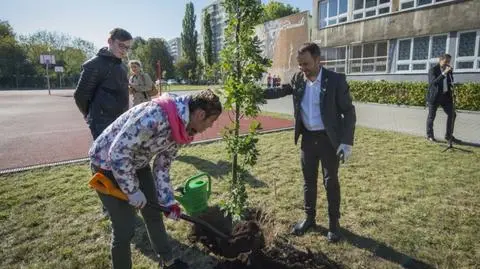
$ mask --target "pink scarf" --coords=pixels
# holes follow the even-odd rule
[[[173,140],[179,144],[190,144],[193,140],[193,136],[189,136],[186,130],[186,128],[182,121],[182,120],[178,114],[176,107],[175,102],[172,97],[166,96],[162,96],[151,100],[158,104],[167,115],[168,120],[171,128]]]

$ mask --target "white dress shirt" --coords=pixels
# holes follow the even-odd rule
[[[301,102],[301,115],[303,123],[307,130],[313,131],[324,130],[325,128],[321,117],[320,106],[320,100],[321,82],[322,72],[323,68],[321,68],[319,73],[317,77],[313,82],[307,79],[305,91],[303,98]]]

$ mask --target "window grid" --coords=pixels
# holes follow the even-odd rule
[[[472,71],[480,71],[480,30],[472,31],[463,31],[458,33],[456,53],[455,64],[454,68],[459,71],[465,72]],[[472,56],[459,56],[460,40],[462,34],[467,34],[469,33],[476,33],[474,50]]]
[[[332,60],[326,59],[322,61],[324,67],[330,70],[341,73],[346,73],[347,50],[347,46],[340,46],[342,47],[326,48],[322,48],[321,50],[325,51],[327,55],[325,56],[329,56],[328,54],[328,50],[335,50],[335,60]],[[338,58],[339,53],[340,49],[344,51],[343,56],[343,58]]]
[[[457,1],[458,0],[400,0],[400,10],[405,10],[423,7],[434,5],[442,3]]]
[[[388,2],[382,1],[384,0],[376,0],[376,5],[371,7],[366,7],[367,0],[363,0],[363,8],[355,10],[354,8],[353,12],[353,16],[351,20],[356,20],[375,17],[376,16],[389,13],[391,12],[391,7],[392,1],[390,0]],[[388,7],[388,11],[380,14],[380,10],[386,10]]]
[[[335,25],[340,23],[347,22],[348,6],[348,1],[347,4],[347,12],[346,12],[339,14],[340,10],[340,2],[345,0],[337,0],[336,3],[337,7],[336,8],[336,14],[338,14],[334,16],[330,16],[330,8],[331,0],[320,0],[318,3],[319,24],[319,28],[323,28],[331,25]],[[321,8],[321,7],[323,3],[326,7],[326,17],[322,19]]]
[[[364,44],[351,46],[349,50],[351,56],[348,60],[348,74],[354,74],[385,73],[387,72],[389,42],[379,42],[375,43],[366,43]],[[366,46],[374,44],[374,49],[373,56],[369,57],[364,57],[365,47]],[[379,44],[386,44],[386,56],[378,56],[378,48]],[[361,47],[360,57],[353,57],[353,50],[357,47]]]
[[[412,38],[402,39],[397,40],[397,60],[395,69],[397,73],[423,73],[428,72],[428,68],[429,68],[438,61],[438,56],[432,54],[432,50],[433,40],[442,37],[446,37],[445,50],[444,54],[449,51],[449,38],[448,34],[442,34],[436,35],[429,36],[428,47],[428,55],[427,59],[413,60],[414,52],[414,47],[415,39],[419,40],[426,36]],[[400,42],[410,40],[409,58],[404,60],[399,60],[400,54]]]

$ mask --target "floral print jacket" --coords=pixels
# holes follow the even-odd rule
[[[123,114],[108,127],[103,132],[95,141],[89,151],[89,156],[92,163],[104,170],[111,170],[121,190],[127,194],[134,194],[139,188],[139,180],[136,175],[136,170],[146,166],[154,156],[153,170],[159,203],[165,206],[169,206],[176,203],[170,181],[169,170],[172,162],[175,158],[180,145],[172,139],[170,126],[166,115],[157,103],[151,101],[137,105]],[[189,123],[188,96],[174,97],[177,110],[185,126]]]

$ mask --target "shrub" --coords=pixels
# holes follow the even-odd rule
[[[349,81],[349,84],[352,96],[355,101],[364,102],[368,102],[403,105],[418,106],[425,106],[425,99],[428,83],[424,82],[398,82],[376,81]],[[460,84],[455,87],[456,97],[456,105],[457,109],[480,111],[480,83],[468,83],[464,84]]]

